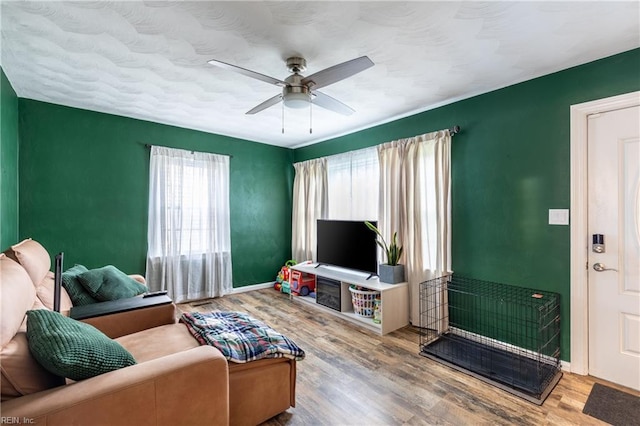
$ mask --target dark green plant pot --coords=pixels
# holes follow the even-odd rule
[[[379,278],[380,282],[392,284],[400,283],[405,281],[405,270],[404,265],[399,264],[393,266],[386,264],[379,264]]]

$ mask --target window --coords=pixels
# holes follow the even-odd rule
[[[147,269],[147,278],[153,290],[167,289],[174,300],[178,302],[220,296],[229,292],[232,288],[229,199],[229,157],[220,155],[152,146],[150,163],[150,182]]]
[[[180,164],[172,164],[177,169],[169,173],[167,211],[175,220],[168,221],[164,224],[167,239],[171,238],[170,233],[175,233],[174,237],[178,247],[177,253],[185,255],[189,254],[206,253],[209,249],[207,242],[207,235],[214,231],[212,217],[216,215],[217,211],[209,212],[210,201],[208,197],[211,193],[210,182],[201,175],[206,171],[206,163],[195,161],[192,165],[187,165],[179,172]],[[213,210],[218,210],[217,206],[213,205]],[[171,225],[177,225],[172,230]]]
[[[328,219],[343,220],[376,220],[378,216],[379,176],[379,167],[377,151],[375,147],[332,156],[327,158],[328,204]]]

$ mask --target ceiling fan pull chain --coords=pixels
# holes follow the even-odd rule
[[[282,106],[282,134],[286,133],[285,132],[284,123],[284,113],[285,115],[284,108],[285,110],[284,102],[281,102]]]
[[[312,134],[312,107],[313,105],[311,92],[310,89],[308,93],[309,95],[310,116],[310,129],[309,133]]]

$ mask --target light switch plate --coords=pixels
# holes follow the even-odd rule
[[[549,225],[569,225],[569,209],[549,209]]]

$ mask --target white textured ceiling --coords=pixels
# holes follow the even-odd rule
[[[201,2],[110,2],[1,2],[2,66],[18,96],[53,103],[136,118],[287,147],[306,145],[529,79],[639,47],[640,43],[640,2]],[[307,59],[306,75],[363,55],[369,56],[376,66],[321,90],[357,110],[347,117],[314,106],[312,113],[313,133],[309,135],[309,109],[285,110],[285,133],[281,134],[282,108],[278,105],[252,116],[244,113],[280,91],[278,87],[206,64],[214,58],[281,79],[289,76],[283,60],[297,54]]]

